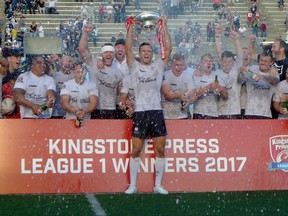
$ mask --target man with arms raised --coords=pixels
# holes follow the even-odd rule
[[[109,43],[104,44],[101,49],[101,58],[93,58],[88,48],[88,32],[93,31],[93,26],[90,24],[86,24],[83,29],[82,37],[81,38],[79,48],[80,54],[82,58],[85,63],[90,65],[90,80],[96,82],[99,90],[99,101],[98,108],[91,114],[91,118],[100,119],[116,119],[117,115],[116,107],[118,92],[120,88],[120,83],[122,79],[122,73],[120,69],[113,63],[115,53],[115,49],[113,45]]]
[[[132,22],[130,27],[128,27],[126,39],[126,60],[131,72],[131,78],[133,87],[135,94],[135,111],[133,119],[132,150],[130,161],[130,187],[124,192],[127,194],[132,194],[138,191],[136,184],[138,171],[140,166],[140,155],[146,138],[151,137],[153,141],[156,155],[156,160],[155,165],[156,175],[154,191],[155,193],[168,194],[168,191],[161,186],[161,182],[165,167],[165,142],[167,133],[163,113],[161,106],[161,97],[160,90],[163,78],[163,74],[165,67],[169,60],[170,54],[172,50],[171,42],[167,26],[167,17],[162,17],[165,48],[165,57],[157,59],[156,61],[152,62],[153,50],[150,44],[145,42],[140,45],[139,50],[139,54],[140,62],[136,61],[132,50],[133,36],[133,29],[134,21]]]

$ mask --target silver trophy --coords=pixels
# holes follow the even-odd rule
[[[145,31],[153,31],[156,27],[159,21],[160,17],[158,13],[154,12],[143,12],[135,16],[135,24],[139,26]]]

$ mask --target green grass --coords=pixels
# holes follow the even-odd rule
[[[198,216],[212,215],[227,216],[288,216],[288,191],[256,191],[252,192],[228,192],[206,193],[173,193],[168,195],[144,194],[127,195],[121,194],[99,194],[95,195],[97,199],[108,216],[171,216]],[[87,200],[84,195],[2,195],[0,198],[0,216],[21,215],[62,215],[79,215],[88,216],[94,214]]]

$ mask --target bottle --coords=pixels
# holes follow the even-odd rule
[[[248,69],[247,75],[248,73],[248,77],[254,80],[255,80],[255,79],[257,76],[255,73],[249,70]]]
[[[42,111],[46,111],[48,107],[47,107],[46,103],[42,104],[41,107]]]
[[[81,127],[83,123],[83,119],[78,117],[76,117],[76,125],[77,127]]]
[[[181,110],[184,110],[184,106],[186,105],[187,101],[185,101],[181,100]]]
[[[284,94],[280,94],[280,104],[281,108],[285,109],[285,111],[287,111],[288,105],[286,100],[286,96]]]
[[[287,102],[280,102],[281,107],[283,108],[287,108]]]
[[[193,119],[194,109],[194,104],[190,104],[189,106],[189,110],[190,118]]]
[[[184,92],[183,96],[186,98],[183,100],[181,100],[181,110],[185,110],[184,109],[183,107],[186,105],[187,101],[187,98],[186,100],[187,96]]]
[[[215,75],[215,79],[214,82],[215,84],[219,84],[218,75]],[[219,90],[216,88],[214,91],[214,93],[215,95],[219,95]]]

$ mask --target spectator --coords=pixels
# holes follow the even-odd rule
[[[32,37],[36,37],[37,35],[37,29],[38,27],[35,21],[32,21],[32,24],[30,26],[30,36]]]
[[[80,12],[82,19],[89,17],[88,16],[88,6],[85,4],[80,7],[81,12]]]
[[[185,57],[180,53],[175,53],[172,60],[172,65],[171,69],[164,72],[164,76],[162,85],[161,89],[162,95],[162,105],[165,119],[187,119],[188,117],[187,108],[190,104],[195,102],[196,96],[196,90],[192,91],[195,87],[193,82],[192,77],[185,73],[183,73],[185,65]]]
[[[113,21],[113,17],[114,9],[112,4],[111,1],[109,1],[106,7],[107,15],[107,21],[108,23],[112,23]]]
[[[247,31],[246,27],[241,25],[239,29],[238,30],[241,37],[246,37],[246,31]]]
[[[171,0],[171,2],[169,12],[169,17],[172,18],[176,19],[178,15],[178,12],[179,4],[178,0]]]
[[[120,23],[121,21],[121,4],[117,1],[119,0],[116,0],[113,5],[114,13],[114,23]]]
[[[102,3],[100,3],[98,11],[98,19],[101,24],[104,20],[105,10],[105,9]]]
[[[126,2],[125,0],[122,0],[121,5],[121,10],[120,8],[121,12],[121,22],[125,22],[126,20],[126,5],[127,7]]]
[[[45,2],[45,0],[40,0],[39,3],[39,7],[38,10],[39,8],[39,13],[46,13]]]
[[[234,29],[233,30],[239,31],[238,30],[240,27],[240,15],[236,13],[235,13],[233,17],[233,23]]]
[[[247,23],[248,27],[252,27],[253,13],[250,11],[248,11],[247,16]]]
[[[20,5],[20,2],[17,2],[16,7],[14,9],[14,15],[17,19],[18,18],[23,16],[22,12],[23,10],[21,3]]]
[[[141,9],[141,0],[135,0],[135,11],[140,11]]]
[[[14,98],[16,102],[20,105],[21,118],[50,118],[49,108],[52,108],[54,104],[56,95],[56,86],[53,78],[45,74],[46,64],[44,58],[40,56],[34,56],[32,60],[32,64],[31,71],[26,72],[22,74],[17,78],[14,88]]]
[[[212,5],[213,7],[213,8],[215,11],[224,6],[221,1],[222,0],[213,0],[212,4],[214,5]]]
[[[211,38],[213,42],[215,42],[214,31],[211,21],[210,23],[209,21],[206,27],[207,38],[207,42],[211,42]]]
[[[24,32],[26,32],[26,26],[25,21],[22,16],[19,20],[18,18],[18,25],[19,29],[23,31]]]
[[[48,6],[47,13],[50,14],[58,14],[58,13],[55,6],[57,2],[57,0],[48,0]]]
[[[252,3],[251,8],[250,6],[250,11],[253,15],[254,16],[255,16],[258,9],[257,10],[257,6],[256,3]]]
[[[280,11],[284,11],[284,0],[278,0],[278,6],[280,10]]]
[[[267,26],[266,19],[264,18],[261,25],[261,37],[266,38],[267,36]]]
[[[192,0],[191,3],[191,12],[193,15],[197,15],[198,11],[198,4],[199,0]]]
[[[61,89],[61,106],[65,109],[66,113],[65,118],[68,119],[91,119],[91,113],[97,108],[98,100],[99,95],[97,86],[95,82],[85,80],[86,72],[83,66],[83,62],[77,62],[73,64],[72,68],[74,79],[69,80],[64,83],[64,88]]]
[[[88,3],[87,10],[88,13],[87,14],[87,20],[88,18],[91,22],[92,24],[95,20],[96,10],[95,6],[91,3],[89,5]]]
[[[235,4],[235,0],[228,0],[228,2],[227,2],[229,6],[233,6],[234,8]],[[240,0],[236,0],[238,1]]]
[[[259,22],[259,19],[255,16],[252,20],[252,31],[255,36],[258,37]]]
[[[98,33],[99,29],[99,25],[95,25],[95,26],[92,31],[92,36],[93,44],[96,48],[97,42]]]
[[[286,15],[284,25],[285,23],[285,31],[288,32],[288,15]]]
[[[120,82],[122,79],[122,74],[120,69],[116,65],[112,64],[114,57],[115,53],[115,49],[112,44],[105,44],[101,49],[101,59],[92,58],[92,57],[87,45],[88,41],[87,39],[88,33],[92,31],[93,27],[91,24],[86,24],[83,29],[82,36],[80,42],[79,49],[81,57],[86,64],[90,65],[90,80],[95,82],[97,84],[99,91],[99,104],[97,109],[92,114],[92,118],[103,119],[112,119],[116,118],[117,114],[116,107],[118,93],[117,91],[120,86]]]
[[[37,30],[38,32],[38,36],[40,37],[44,37],[44,29],[41,22],[40,24],[39,22],[39,26]]]
[[[154,193],[167,194],[169,193],[161,185],[162,179],[165,168],[165,151],[166,135],[167,133],[162,109],[160,101],[160,89],[163,78],[164,69],[169,60],[172,47],[167,24],[167,18],[162,16],[165,46],[165,58],[160,58],[152,62],[153,52],[151,45],[148,43],[142,43],[139,48],[139,52],[140,62],[136,61],[132,50],[133,26],[133,22],[127,31],[126,42],[126,53],[127,63],[131,71],[132,81],[134,87],[135,97],[135,111],[133,119],[132,140],[132,148],[130,160],[130,187],[124,192],[127,194],[132,194],[137,192],[137,175],[140,164],[140,156],[144,143],[144,139],[151,136],[154,144],[156,157],[155,164],[155,182]]]

